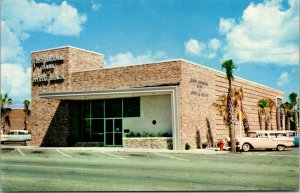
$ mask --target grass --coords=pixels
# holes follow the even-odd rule
[[[87,152],[71,150],[60,150],[73,158],[67,157],[53,150],[37,150],[45,153],[35,153],[31,150],[21,150],[26,156],[22,156],[17,150],[9,151],[2,151],[2,169],[1,173],[2,181],[2,186],[4,191],[36,191],[244,191],[261,191],[265,190],[270,191],[295,191],[299,189],[299,170],[298,149],[294,149],[290,151],[279,152],[275,151],[269,152],[252,152],[233,155],[229,154],[206,155],[202,154],[170,154],[164,153],[164,155],[171,156],[190,161],[186,161],[165,157],[152,153],[108,152],[118,157],[114,157],[95,151]]]

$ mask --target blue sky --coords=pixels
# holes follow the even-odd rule
[[[285,91],[286,96],[291,92],[298,92],[299,54],[298,38],[299,30],[299,0],[282,1],[278,0],[268,1],[226,0],[105,0],[68,0],[64,1],[56,0],[3,0],[1,10],[2,14],[1,23],[1,93],[7,93],[13,98],[15,106],[21,105],[23,100],[30,98],[30,51],[70,45],[104,54],[106,66],[130,65],[176,58],[181,58],[222,71],[220,64],[223,59],[232,58],[238,67],[234,74],[243,78]]]

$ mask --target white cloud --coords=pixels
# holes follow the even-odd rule
[[[30,78],[31,72],[31,68],[28,68],[24,69],[21,65],[17,64],[1,64],[1,93],[8,93],[9,97],[13,99],[13,101],[16,101],[16,103],[20,104],[22,103],[24,99],[30,99],[30,94],[31,90],[30,87],[31,83]]]
[[[211,58],[215,58],[219,49],[221,45],[221,43],[218,39],[214,38],[212,40],[211,38],[207,44],[206,44],[199,41],[195,39],[191,39],[185,42],[185,49],[186,53],[193,55],[200,56],[211,59]]]
[[[78,13],[76,8],[72,7],[64,0],[60,5],[43,3],[37,3],[33,0],[3,0],[1,3],[2,8],[1,29],[1,93],[7,93],[15,102],[15,104],[20,105],[24,99],[31,98],[30,95],[31,90],[30,87],[30,68],[28,68],[29,64],[26,64],[25,54],[21,42],[31,37],[29,33],[38,31],[56,35],[74,36],[78,36],[82,30],[82,26],[86,21],[86,16]]]
[[[27,32],[37,31],[41,31],[56,35],[78,36],[82,29],[82,25],[86,20],[86,15],[78,14],[77,9],[71,6],[65,1],[62,2],[61,5],[42,3],[37,3],[32,0],[16,0],[12,1],[8,0],[4,0],[2,4],[3,15],[3,19],[7,22],[11,29],[20,36]]]
[[[20,39],[17,34],[13,32],[13,30],[9,28],[6,21],[1,20],[1,63],[4,62],[15,62],[20,63],[24,62],[24,51],[21,45],[20,40]]]
[[[186,42],[185,43],[185,49],[186,53],[188,53],[194,55],[201,55],[204,49],[205,49],[205,45],[197,40],[193,39],[191,39]]]
[[[148,52],[144,54],[135,56],[130,52],[124,53],[119,53],[114,56],[109,56],[107,63],[104,65],[107,67],[124,66],[140,64],[153,62],[159,60],[165,59],[166,57],[166,53],[163,51],[159,51],[153,54],[152,52]]]
[[[226,44],[223,50],[225,58],[232,58],[238,63],[252,62],[257,63],[273,63],[283,65],[294,65],[299,63],[298,47],[299,19],[299,14],[298,10],[299,4],[299,0],[290,0],[288,8],[284,10],[280,0],[268,1],[267,0],[262,3],[255,4],[251,3],[244,11],[240,21],[238,22],[231,18],[229,19],[220,18],[219,28],[220,34],[225,34],[226,38]]]
[[[219,27],[219,31],[221,34],[225,34],[229,32],[232,29],[235,24],[235,20],[234,18],[224,19],[226,18],[221,18],[220,20]]]
[[[283,86],[289,83],[290,81],[291,83],[291,80],[288,73],[287,72],[283,72],[283,74],[282,72],[277,82],[278,87],[279,86]]]
[[[101,9],[102,5],[98,2],[93,1],[91,2],[92,4],[92,9],[95,11],[99,10],[100,7]]]
[[[207,48],[208,46],[207,56],[205,57],[210,58],[215,58],[220,47],[221,47],[221,43],[220,40],[219,40],[215,38],[214,38],[210,40],[209,40],[208,44]]]

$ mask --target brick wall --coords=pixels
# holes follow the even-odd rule
[[[123,67],[113,68],[109,68],[93,71],[89,71],[72,73],[71,78],[71,87],[70,91],[87,90],[111,89],[120,88],[143,87],[146,86],[171,85],[178,84],[180,81],[180,61],[175,61],[173,62],[166,62],[151,64],[140,65]]]
[[[9,127],[7,123],[4,129],[7,134],[10,130],[23,130],[24,128],[24,120],[25,114],[23,110],[24,109],[12,109],[12,111],[11,111],[9,116],[10,120],[10,125]]]

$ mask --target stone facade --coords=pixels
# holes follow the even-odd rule
[[[172,138],[170,137],[138,137],[136,138],[124,138],[123,140],[124,144],[123,147],[126,148],[136,148],[155,149],[172,149]]]
[[[178,86],[178,112],[180,149],[184,149],[187,142],[193,148],[198,148],[199,142],[204,143],[209,138],[215,142],[220,138],[228,136],[228,130],[222,119],[212,104],[217,100],[218,96],[223,95],[227,93],[228,85],[225,74],[184,60],[174,60],[140,65],[109,68],[103,68],[103,55],[85,51],[71,47],[63,47],[65,48],[55,49],[37,52],[32,52],[32,79],[35,80],[39,77],[44,76],[63,76],[64,79],[45,84],[44,82],[32,83],[32,113],[30,121],[30,128],[33,136],[32,145],[55,146],[67,146],[69,133],[69,104],[67,100],[51,99],[43,99],[38,96],[42,93],[78,92],[89,91],[97,91],[105,89],[118,89],[169,86]],[[263,97],[269,97],[275,101],[278,97],[283,98],[284,94],[283,92],[238,78],[234,78],[233,87],[243,86],[245,97],[244,105],[249,121],[251,130],[259,130],[257,101]],[[35,61],[40,59],[46,61],[48,56],[57,57],[63,57],[63,63],[53,63],[55,67],[45,73],[42,67],[36,66]],[[276,115],[274,110],[272,121],[273,128],[276,127]],[[238,123],[236,126],[237,135],[239,134]]]

